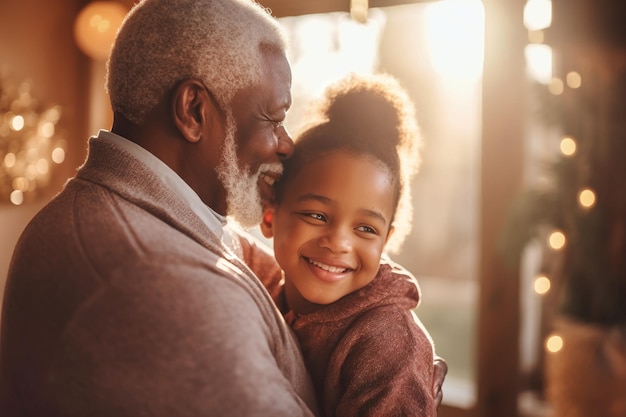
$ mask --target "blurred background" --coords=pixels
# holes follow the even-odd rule
[[[450,364],[439,416],[522,417],[626,417],[626,120],[626,4],[621,0],[261,0],[289,33],[294,105],[287,118],[287,127],[295,134],[303,123],[304,108],[334,80],[349,72],[386,72],[395,75],[413,98],[423,139],[422,162],[413,187],[414,220],[412,232],[401,251],[391,256],[419,277],[423,299],[416,311],[433,336],[437,352]],[[0,296],[16,240],[28,221],[62,186],[85,158],[87,137],[110,127],[111,116],[104,88],[105,62],[115,31],[135,1],[31,0],[20,2],[0,0]]]

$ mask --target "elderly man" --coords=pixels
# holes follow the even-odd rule
[[[291,74],[285,51],[285,41],[277,22],[255,3],[245,0],[143,0],[132,9],[119,31],[109,59],[107,86],[114,114],[113,128],[90,139],[87,160],[65,187],[29,224],[17,244],[9,271],[2,318],[0,409],[1,416],[164,416],[314,416],[317,412],[312,389],[297,343],[260,280],[230,246],[230,234],[224,232],[227,214],[245,227],[261,221],[261,203],[281,173],[281,160],[291,155],[293,144],[282,123],[291,103]],[[269,267],[267,277],[275,276],[276,270]]]

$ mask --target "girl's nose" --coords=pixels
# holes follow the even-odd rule
[[[329,250],[334,253],[344,253],[349,252],[352,248],[352,237],[350,233],[342,228],[334,228],[330,230],[320,238],[319,243],[320,246]]]

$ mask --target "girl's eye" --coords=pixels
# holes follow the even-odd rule
[[[272,122],[275,130],[276,130],[283,126],[284,125],[284,121],[274,121]]]
[[[321,221],[325,221],[325,216],[319,213],[308,213],[307,215],[313,219]]]
[[[359,231],[364,232],[370,234],[377,234],[377,230],[369,226],[360,226],[356,228]]]
[[[296,214],[306,220],[309,220],[317,223],[320,222],[326,222],[326,216],[323,214],[315,212],[297,212]]]

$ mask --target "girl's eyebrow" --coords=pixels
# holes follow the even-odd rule
[[[295,200],[298,202],[307,201],[312,200],[321,202],[325,204],[332,205],[336,205],[335,201],[329,198],[322,195],[311,193],[307,193],[300,196]]]
[[[317,201],[324,204],[333,206],[337,204],[335,201],[325,196],[313,193],[308,193],[300,196],[296,199],[297,202],[310,201]],[[368,217],[374,218],[380,220],[386,227],[387,221],[383,214],[378,211],[369,209],[360,209],[359,212]]]
[[[375,210],[367,209],[358,210],[365,215],[365,216],[377,219],[381,221],[385,226],[387,225],[387,221],[383,215],[379,212]]]

